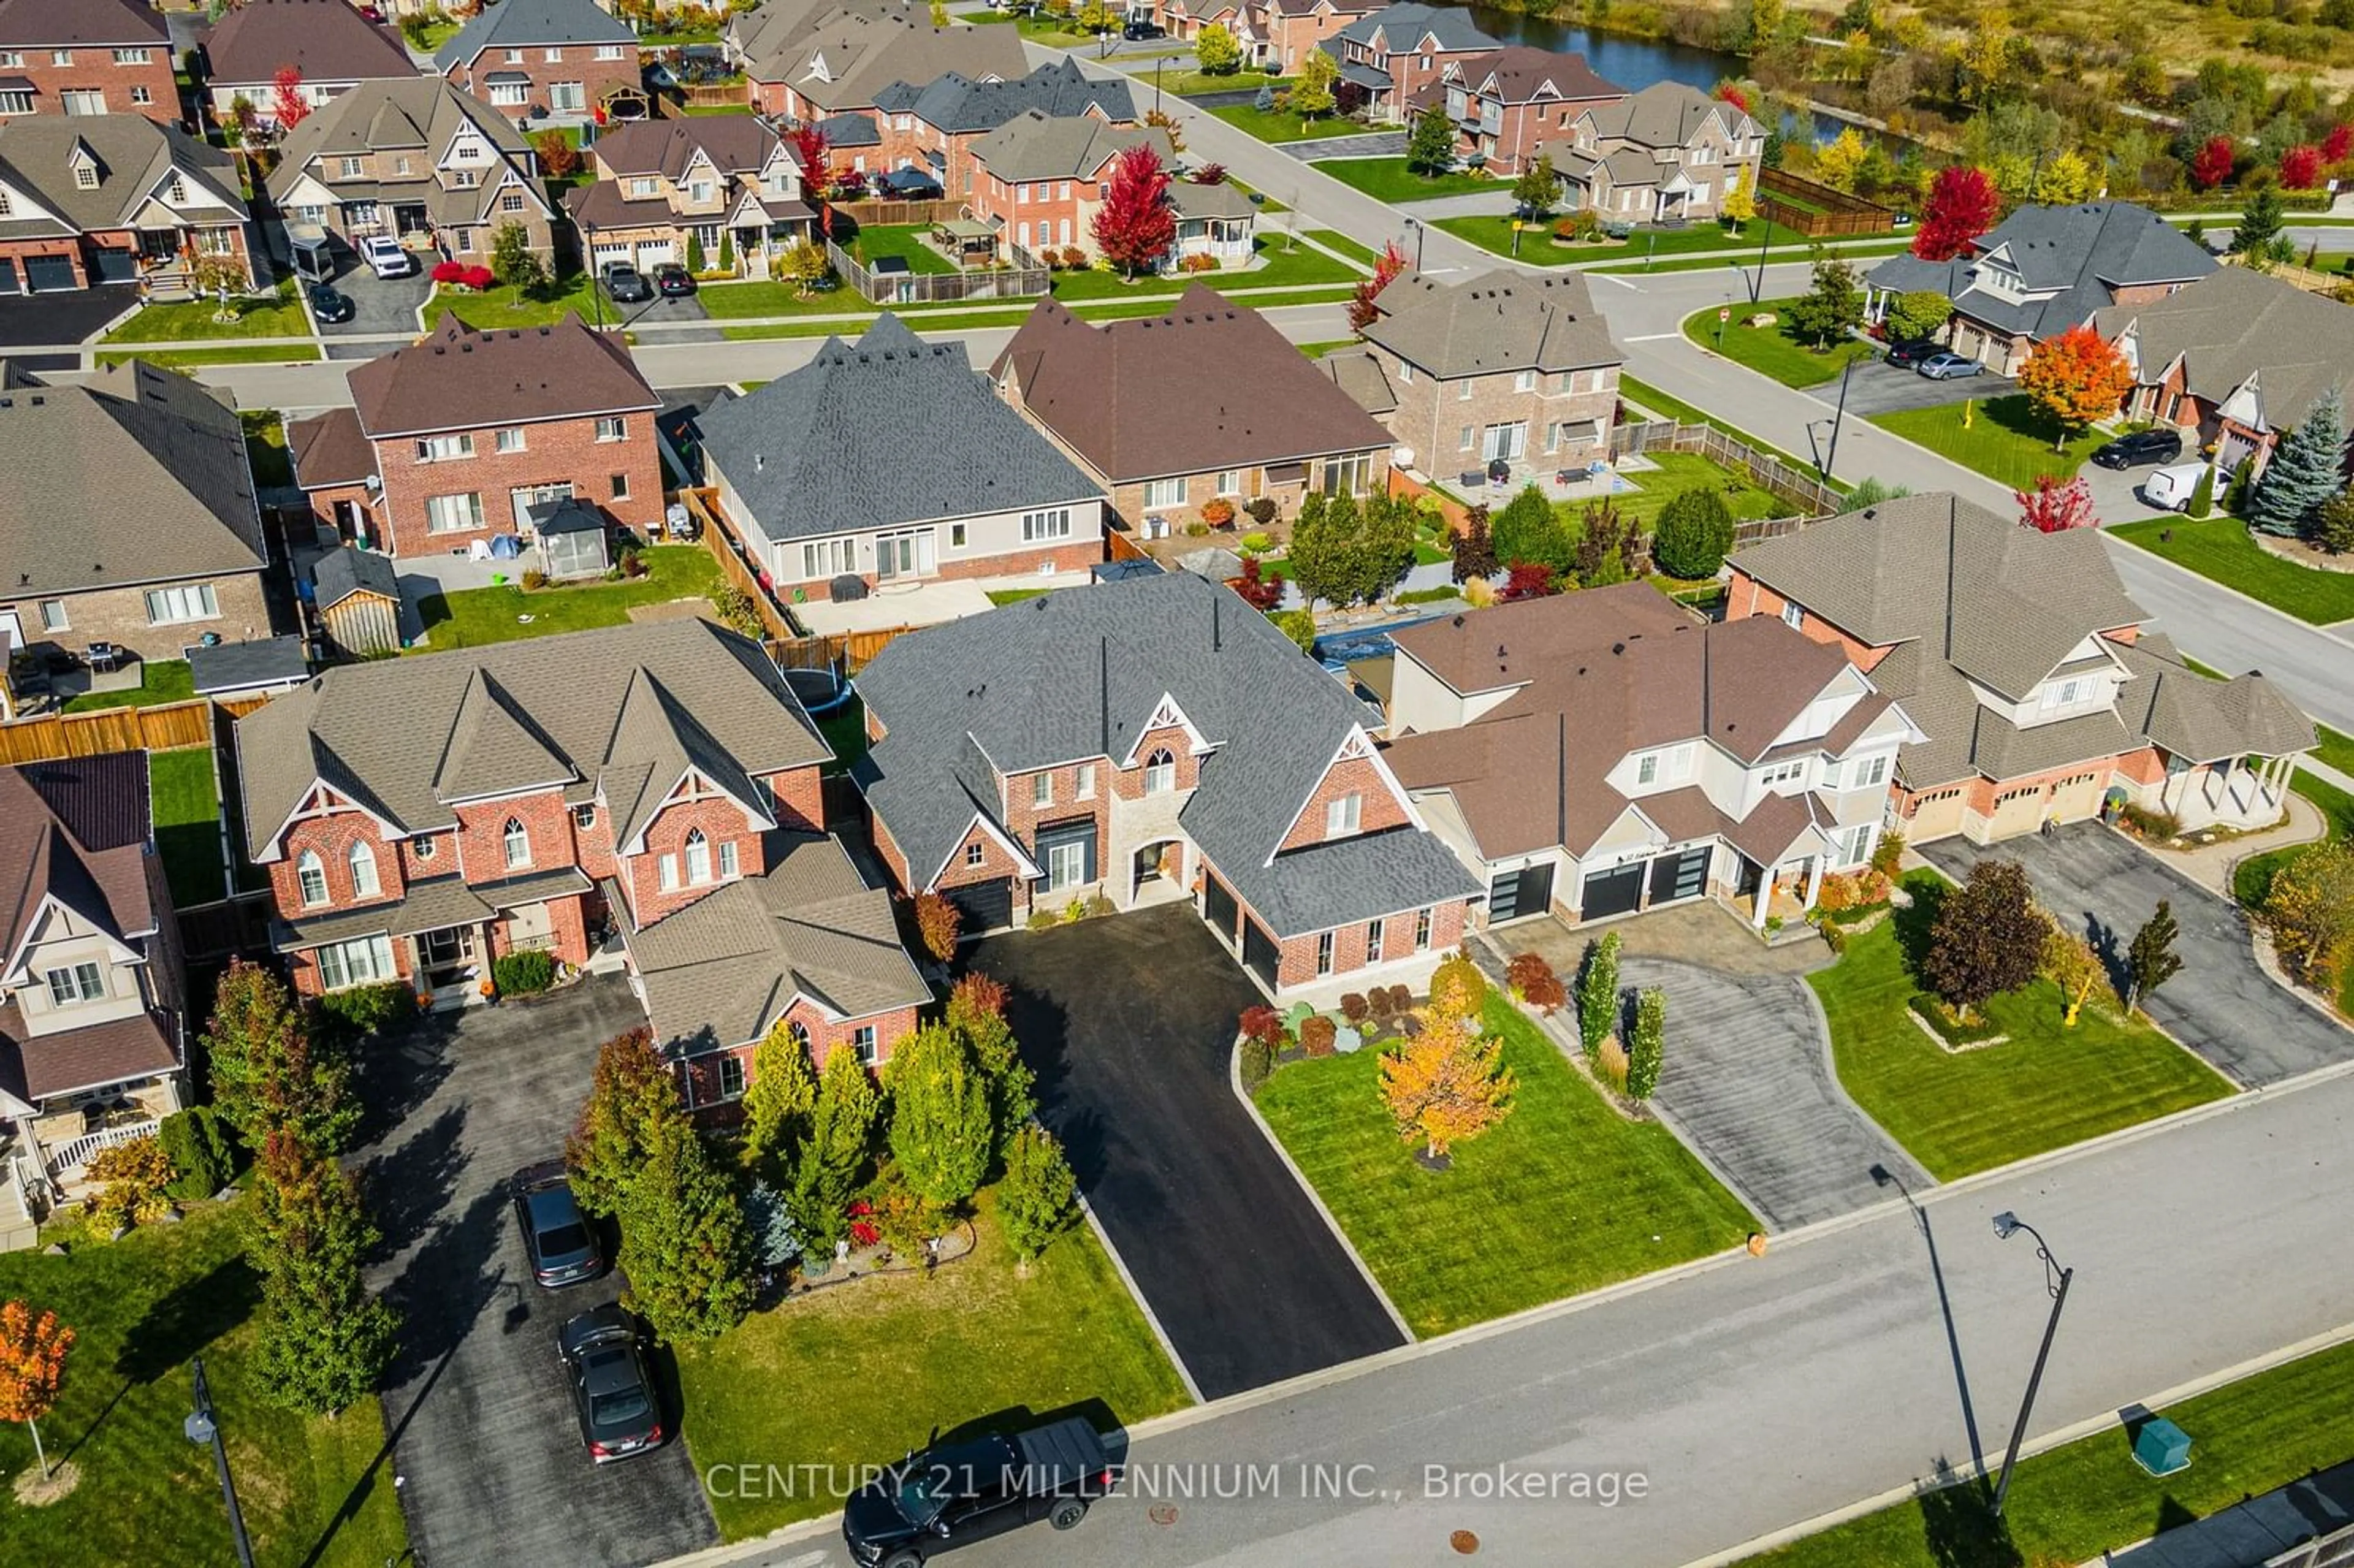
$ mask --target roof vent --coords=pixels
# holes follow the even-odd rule
[[[46,406],[46,398],[42,396],[36,394],[27,398],[30,406],[37,408]]]
[[[1627,648],[1626,641],[1617,641],[1612,644],[1611,652],[1616,655],[1623,655]]]
[[[1455,627],[1459,628],[1465,623],[1465,617],[1459,613],[1453,616],[1451,624]]]

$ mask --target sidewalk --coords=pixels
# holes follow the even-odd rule
[[[2133,1568],[2260,1568],[2280,1554],[2341,1530],[2354,1528],[2354,1462],[2349,1462],[2195,1522],[2168,1531],[2139,1545],[2107,1553],[2084,1568],[2129,1565]],[[2195,1465],[2197,1435],[2192,1433]]]

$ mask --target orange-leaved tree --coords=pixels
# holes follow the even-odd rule
[[[43,1479],[51,1475],[37,1429],[37,1421],[50,1413],[58,1395],[67,1358],[76,1338],[74,1330],[59,1324],[54,1313],[45,1310],[36,1315],[23,1300],[13,1300],[0,1306],[0,1420],[24,1422],[31,1432]]]
[[[2059,429],[2054,450],[2064,450],[2068,438],[2095,421],[2115,415],[2135,384],[2133,372],[2121,352],[2089,325],[2079,324],[2036,346],[2018,376],[2019,387],[2053,419]]]
[[[1500,1122],[1511,1110],[1516,1084],[1513,1073],[1500,1062],[1500,1041],[1475,1036],[1459,1015],[1450,1016],[1437,1009],[1421,1032],[1384,1055],[1381,1065],[1382,1092],[1404,1140],[1423,1142],[1427,1158],[1435,1160],[1447,1154],[1451,1144],[1475,1137]]]

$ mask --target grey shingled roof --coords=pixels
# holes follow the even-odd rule
[[[812,26],[755,33],[746,63],[748,75],[759,81],[790,83],[804,100],[831,113],[873,107],[883,91],[899,81],[930,81],[952,69],[977,78],[1023,76],[1030,69],[1023,40],[1014,29],[956,25],[936,29],[918,13],[894,11],[884,14],[840,8],[819,17]]]
[[[1649,149],[1688,146],[1711,115],[1716,117],[1732,135],[1742,139],[1763,135],[1753,119],[1730,104],[1681,82],[1661,81],[1635,92],[1617,102],[1588,110],[1580,119],[1591,122],[1598,137],[1607,140],[1624,140]]]
[[[1553,372],[1620,365],[1625,358],[1610,337],[1606,322],[1594,307],[1585,279],[1578,272],[1539,277],[1498,269],[1453,286],[1417,275],[1399,280],[1381,295],[1379,318],[1363,333],[1365,338],[1432,376],[1445,379],[1525,369]]]
[[[1318,363],[1320,369],[1371,415],[1381,416],[1395,411],[1400,403],[1377,357],[1362,350],[1341,350],[1323,356]]]
[[[196,694],[207,695],[296,683],[307,678],[310,671],[302,636],[284,636],[188,648],[186,655]]]
[[[487,49],[566,44],[626,44],[634,50],[638,37],[629,25],[598,6],[593,0],[499,0],[498,4],[487,5],[444,42],[433,58],[436,72],[446,75],[454,66],[472,63]]]
[[[2327,391],[2354,386],[2354,309],[2243,266],[2226,266],[2164,298],[2140,304],[2113,306],[2096,314],[2094,324],[2105,338],[2117,340],[2131,328],[2142,382],[2154,385],[2177,357],[2183,359],[2187,389],[2204,401],[2219,405],[2253,382],[2264,424],[2276,430],[2296,427]]]
[[[751,514],[742,521],[777,542],[896,524],[1098,500],[1102,493],[1045,439],[1001,401],[971,369],[962,343],[924,344],[896,316],[886,313],[853,345],[830,337],[809,364],[703,415],[705,465],[724,475]]]
[[[358,593],[373,593],[398,603],[399,598],[396,568],[390,557],[347,545],[321,557],[314,567],[314,593],[316,607],[323,612]]]
[[[1139,118],[1128,81],[1090,79],[1073,58],[1065,57],[1023,76],[1001,80],[977,80],[954,69],[919,86],[902,81],[891,84],[875,94],[875,107],[886,112],[909,112],[925,123],[949,134],[975,133],[991,130],[1032,109],[1054,119],[1094,115],[1115,123],[1133,123]]]
[[[177,374],[133,360],[96,371],[80,387],[49,387],[12,367],[0,402],[0,577],[19,596],[259,571],[265,563],[254,486],[238,416],[222,397]]]
[[[0,122],[0,175],[80,231],[124,229],[175,172],[182,177],[187,199],[181,209],[191,222],[216,225],[246,221],[249,217],[229,154],[191,138],[175,126],[159,126],[137,113],[87,116],[34,115]],[[78,184],[74,161],[82,154],[95,161],[100,184],[88,189]],[[57,233],[54,225],[44,225],[40,232]]]
[[[260,858],[313,780],[323,780],[409,833],[448,824],[451,801],[527,783],[567,779],[566,796],[578,803],[604,794],[619,823],[633,823],[642,794],[665,791],[677,777],[651,778],[684,758],[714,758],[715,782],[741,788],[741,777],[822,761],[832,754],[758,646],[699,619],[602,629],[406,659],[334,667],[237,723],[249,854]]]
[[[2258,671],[2221,681],[2191,671],[2168,638],[2151,634],[2119,651],[2134,678],[2120,695],[2120,708],[2140,731],[2173,755],[2192,762],[2218,762],[2248,755],[2269,757],[2310,750],[2318,743],[2315,724]]]
[[[1364,714],[1354,699],[1271,624],[1225,588],[1182,572],[1069,589],[897,638],[860,673],[861,693],[887,732],[854,772],[920,884],[928,880],[967,833],[977,811],[997,821],[1001,808],[992,777],[1092,756],[1123,759],[1166,694],[1213,747],[1179,822],[1236,892],[1283,938],[1466,896],[1477,888],[1437,838],[1412,827],[1277,853],[1281,839]]]
[[[999,179],[1013,181],[1093,178],[1114,158],[1137,144],[1151,145],[1166,169],[1175,154],[1165,131],[1156,128],[1118,127],[1090,117],[1052,118],[1036,110],[1024,110],[973,143],[970,150],[973,161]]]
[[[1952,297],[1957,310],[1998,328],[2041,340],[2083,323],[2111,304],[2118,288],[2192,281],[2214,271],[2218,264],[2204,249],[2144,207],[2103,200],[2066,207],[2023,207],[1975,243],[1979,260],[1971,265],[1965,286]],[[2006,258],[2029,292],[2051,297],[2013,302],[1978,285],[1988,258]]]
[[[1543,101],[1622,99],[1628,90],[1596,74],[1581,53],[1551,51],[1525,45],[1509,45],[1490,54],[1471,57],[1451,69],[1451,80],[1461,83],[1477,95],[1493,94],[1503,104],[1523,104]]]
[[[1320,45],[1338,56],[1337,39],[1371,43],[1379,33],[1390,53],[1413,53],[1422,39],[1428,36],[1441,51],[1494,50],[1501,44],[1474,24],[1468,10],[1458,6],[1425,5],[1411,0],[1358,17]]]

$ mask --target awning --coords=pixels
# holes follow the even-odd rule
[[[38,90],[37,86],[30,79],[20,76],[0,77],[0,91],[35,92]]]
[[[532,79],[526,72],[500,71],[488,74],[485,79],[486,83],[493,86],[511,85],[529,85]]]
[[[1265,469],[1266,482],[1272,484],[1305,483],[1308,474],[1308,465],[1303,461],[1271,464]]]
[[[1341,79],[1373,91],[1384,91],[1394,86],[1394,81],[1390,74],[1378,69],[1360,63],[1342,63],[1339,74]]]
[[[959,239],[992,240],[999,230],[995,225],[984,221],[970,219],[949,219],[934,226],[949,238]]]

